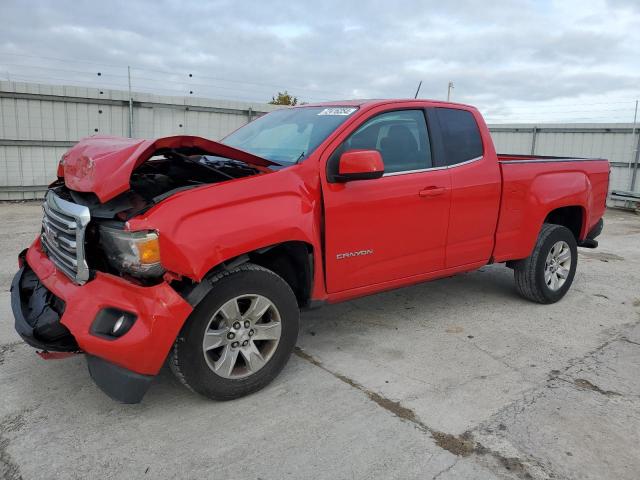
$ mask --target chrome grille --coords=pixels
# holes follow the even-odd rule
[[[86,282],[89,278],[89,270],[85,257],[85,248],[84,244],[86,227],[90,219],[90,212],[88,208],[65,200],[56,195],[53,191],[48,191],[43,204],[43,217],[41,239],[41,243],[45,252],[55,265],[76,283],[81,284]]]

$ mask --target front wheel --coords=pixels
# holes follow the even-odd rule
[[[171,353],[170,366],[181,382],[194,391],[215,400],[229,400],[249,394],[264,387],[276,377],[285,365],[295,345],[298,333],[299,311],[295,296],[288,284],[274,272],[254,264],[246,263],[232,270],[219,273],[211,280],[213,288],[192,313],[177,338]]]
[[[514,274],[517,291],[524,297],[535,302],[546,304],[557,302],[568,292],[573,280],[578,262],[577,244],[574,236],[570,230],[563,226],[552,224],[543,224],[532,254],[527,258],[514,263]]]

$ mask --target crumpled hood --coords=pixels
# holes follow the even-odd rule
[[[63,155],[63,160],[58,169],[58,177],[64,177],[65,184],[69,189],[82,192],[94,192],[102,203],[103,203],[128,190],[131,174],[137,167],[153,156],[167,149],[189,148],[193,153],[214,155],[244,162],[261,170],[275,163],[252,154],[220,143],[197,136],[174,136],[155,139],[137,139],[109,136],[92,136],[82,140]]]

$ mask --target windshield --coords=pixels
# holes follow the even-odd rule
[[[302,107],[277,110],[265,115],[246,125],[224,138],[221,142],[283,165],[289,165],[299,162],[309,155],[341,124],[356,111],[357,107]]]

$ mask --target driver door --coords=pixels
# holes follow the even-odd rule
[[[328,160],[327,171],[336,167],[343,152],[356,149],[378,150],[386,167],[382,178],[368,180],[357,180],[341,183],[324,182],[326,283],[328,292],[332,293],[378,284],[444,269],[451,186],[448,170],[433,165],[430,142],[423,109],[384,111],[365,121],[336,149]]]

